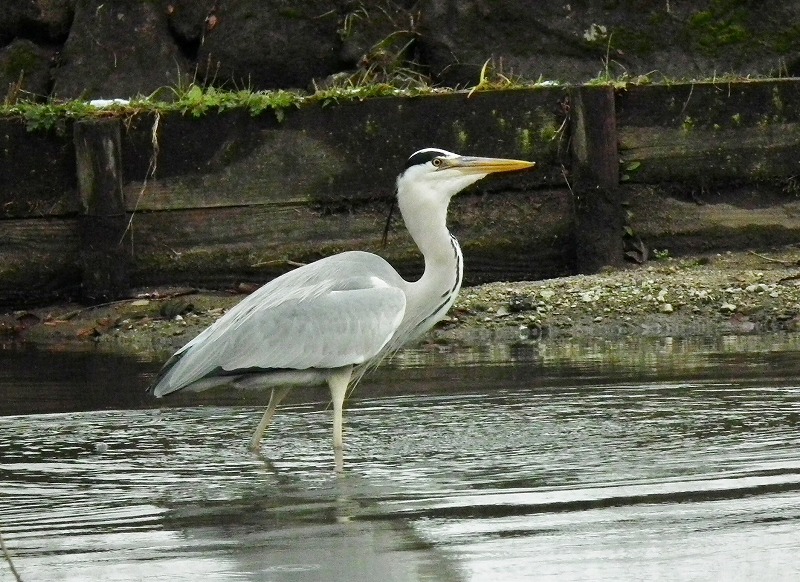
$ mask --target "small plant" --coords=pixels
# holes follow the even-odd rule
[[[632,161],[628,162],[622,164],[623,173],[621,175],[620,180],[624,182],[631,180],[631,175],[635,173],[641,166],[641,162],[637,160]]]
[[[477,91],[519,88],[530,86],[530,84],[526,83],[520,78],[515,76],[511,73],[505,74],[502,60],[500,58],[496,66],[493,57],[485,61],[480,71],[478,83],[469,90],[468,97]],[[542,83],[540,78],[538,83]]]
[[[659,250],[654,248],[651,252],[654,260],[666,260],[670,258],[670,254],[668,249],[663,249]]]
[[[782,186],[782,192],[788,195],[791,195],[795,197],[800,197],[800,177],[793,175],[785,179]]]

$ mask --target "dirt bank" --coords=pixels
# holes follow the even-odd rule
[[[611,270],[594,276],[576,276],[533,282],[497,283],[463,289],[459,300],[447,319],[424,339],[429,342],[466,345],[491,342],[630,336],[709,336],[725,334],[759,334],[800,330],[800,250],[794,246],[769,251],[733,253],[675,259],[664,257],[644,265]],[[212,292],[188,289],[141,290],[129,300],[91,308],[63,304],[0,315],[0,339],[63,347],[97,345],[99,349],[146,358],[165,358],[244,297],[245,290]]]

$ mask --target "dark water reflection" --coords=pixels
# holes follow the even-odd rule
[[[333,475],[329,416],[320,393],[305,391],[277,418],[263,457],[250,454],[244,446],[261,412],[254,401],[204,394],[205,406],[193,406],[196,396],[159,410],[142,393],[156,366],[96,354],[44,354],[34,351],[0,351],[0,526],[24,580],[299,580],[800,580],[800,340],[792,335],[766,339],[650,340],[644,343],[490,346],[468,350],[421,350],[407,353],[394,365],[365,378],[346,411],[346,474]],[[9,573],[0,561],[0,580]]]

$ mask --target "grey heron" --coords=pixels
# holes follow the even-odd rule
[[[257,450],[276,409],[293,385],[328,384],[333,404],[333,445],[339,466],[342,446],[342,408],[348,387],[359,380],[364,371],[430,329],[443,318],[456,299],[463,277],[462,251],[445,224],[449,202],[456,193],[489,174],[533,167],[533,162],[509,159],[462,156],[442,149],[426,148],[411,154],[396,181],[396,200],[408,231],[424,257],[424,272],[416,282],[405,281],[385,259],[367,252],[350,251],[323,258],[282,275],[256,290],[169,358],[151,391],[158,397],[180,390],[200,391],[223,383],[242,388],[272,388],[267,408],[250,441],[250,450]]]

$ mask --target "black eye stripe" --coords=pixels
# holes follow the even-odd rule
[[[429,149],[421,150],[413,154],[407,161],[402,170],[408,169],[411,166],[424,164],[431,161],[436,158],[442,156],[446,156],[447,152],[440,150],[431,148]]]

